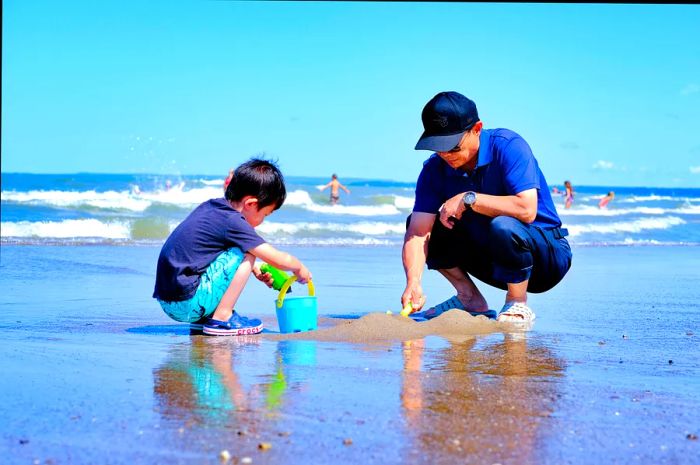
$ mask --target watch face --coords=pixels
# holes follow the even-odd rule
[[[470,206],[474,203],[476,199],[476,195],[475,193],[470,191],[470,192],[465,193],[463,200],[465,204]]]

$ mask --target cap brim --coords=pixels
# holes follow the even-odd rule
[[[427,136],[423,134],[415,146],[415,150],[431,150],[437,152],[446,152],[455,148],[459,143],[466,131],[451,135]]]

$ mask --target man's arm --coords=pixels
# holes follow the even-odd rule
[[[533,188],[521,192],[515,195],[499,196],[477,193],[477,201],[471,206],[475,212],[489,217],[504,216],[509,216],[517,219],[527,224],[531,223],[535,220],[537,213],[537,190]],[[443,225],[450,229],[453,227],[450,217],[454,217],[460,219],[462,214],[467,210],[462,201],[464,193],[460,193],[447,200],[440,210],[440,220]]]
[[[531,223],[535,220],[537,213],[537,189],[533,188],[519,193],[515,195],[505,196],[496,196],[485,194],[477,194],[477,201],[472,205],[472,209],[476,212],[490,217],[503,216],[511,216],[527,224]]]
[[[427,249],[431,231],[437,215],[420,212],[413,212],[404,239],[404,243],[402,253],[402,257],[406,278],[406,287],[401,299],[402,308],[406,306],[410,301],[413,305],[413,310],[418,312],[425,302],[425,298],[422,291],[421,282],[423,270],[427,259]]]

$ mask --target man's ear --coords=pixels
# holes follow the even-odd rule
[[[478,135],[481,131],[483,128],[483,122],[481,121],[477,121],[474,125],[472,130]]]

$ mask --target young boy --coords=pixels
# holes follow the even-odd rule
[[[201,204],[180,224],[176,227],[163,245],[158,261],[154,295],[167,315],[177,321],[190,322],[193,329],[201,327],[204,333],[210,335],[233,335],[261,333],[263,326],[259,319],[249,319],[236,312],[234,307],[251,273],[271,287],[273,277],[268,273],[262,273],[255,263],[256,257],[280,269],[293,272],[301,284],[311,280],[311,273],[298,259],[267,244],[253,229],[260,225],[266,216],[282,206],[287,194],[282,174],[274,163],[254,157],[236,169],[223,198],[212,199]]]

